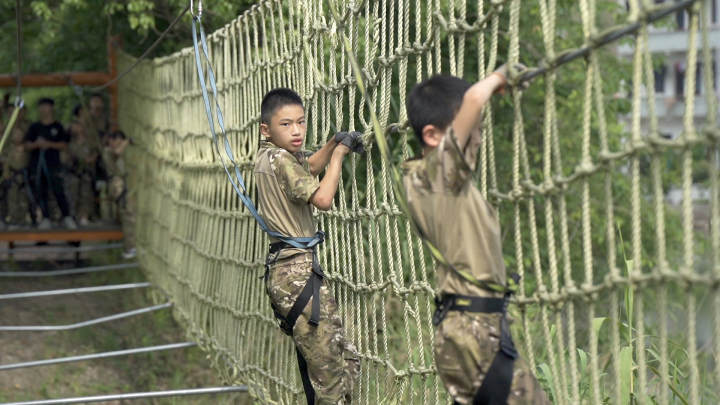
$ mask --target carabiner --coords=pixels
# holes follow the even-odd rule
[[[197,18],[200,18],[202,15],[202,0],[198,0],[198,5]],[[196,16],[194,12],[194,0],[190,0],[190,12],[193,17],[195,17]]]

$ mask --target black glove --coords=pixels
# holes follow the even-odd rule
[[[360,154],[364,153],[364,146],[362,138],[363,134],[360,132],[355,131],[351,132],[341,132],[335,135],[335,141],[346,146],[353,152]],[[338,142],[338,137],[340,139]]]
[[[334,137],[334,141],[339,144],[342,143],[343,140],[349,136],[350,136],[351,132],[341,131],[342,132],[337,132]]]
[[[501,75],[506,81],[508,80],[512,69],[512,74],[517,77],[529,70],[526,66],[520,63],[513,64],[511,67],[508,63],[502,65],[492,73],[497,73]],[[521,90],[526,90],[530,85],[529,81],[525,81],[521,83],[520,82],[519,86]],[[503,88],[505,87],[503,84]]]

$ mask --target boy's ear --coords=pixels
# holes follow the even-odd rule
[[[269,127],[268,124],[264,123],[261,123],[260,126],[260,131],[263,137],[268,138],[270,137]]]
[[[424,126],[422,130],[422,138],[425,145],[429,147],[433,148],[437,147],[440,143],[444,135],[444,131],[439,130],[438,128],[433,125],[427,124],[429,125]]]

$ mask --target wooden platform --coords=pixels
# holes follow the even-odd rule
[[[62,241],[115,241],[123,239],[123,234],[121,229],[117,228],[108,228],[106,229],[90,229],[64,230],[60,229],[56,230],[40,231],[36,229],[0,232],[0,241],[14,242],[19,241],[34,241],[39,242]]]
[[[52,242],[64,242],[73,247],[80,247],[83,241],[87,242],[94,241],[119,241],[123,239],[123,231],[118,227],[114,228],[86,228],[74,230],[60,229],[45,230],[43,231],[35,229],[23,229],[11,231],[0,232],[0,242],[7,242],[9,249],[8,258],[15,258],[15,254],[14,250],[16,242],[36,242],[34,255],[41,255],[44,246],[48,246],[47,243]],[[81,255],[80,250],[77,250],[74,255],[76,264],[80,263]]]

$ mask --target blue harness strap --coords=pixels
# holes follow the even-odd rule
[[[215,149],[233,188],[245,206],[255,219],[262,230],[270,236],[297,248],[305,249],[312,248],[321,243],[324,239],[320,231],[311,237],[291,237],[269,229],[263,218],[259,214],[252,200],[247,194],[246,186],[239,168],[235,160],[225,129],[223,115],[218,101],[216,79],[210,61],[205,33],[200,20],[200,16],[193,16],[192,23],[193,45],[197,70],[206,113]],[[207,62],[207,74],[211,89],[218,124],[221,131],[225,155],[234,168],[234,178],[230,171],[223,155],[220,150],[219,137],[216,133],[210,98],[205,80],[205,74],[202,64],[200,48],[202,48],[202,54]],[[198,31],[199,29],[200,46],[198,42]]]

